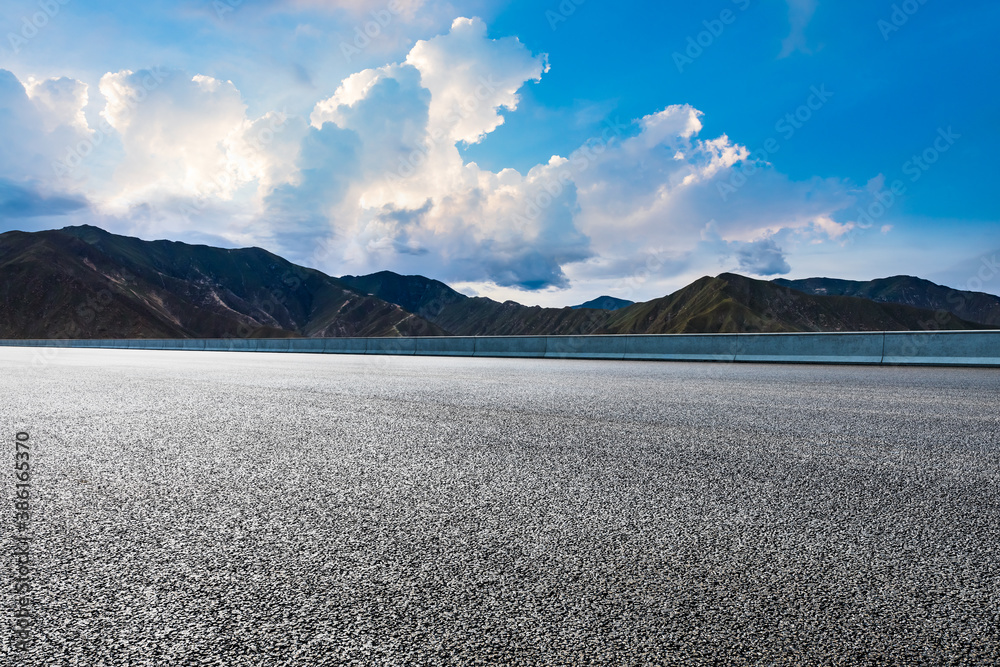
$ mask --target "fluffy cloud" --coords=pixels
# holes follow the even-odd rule
[[[656,252],[660,271],[682,270],[698,259],[736,258],[741,269],[762,275],[789,271],[787,260],[771,238],[781,230],[797,230],[803,237],[837,239],[852,227],[835,221],[834,214],[854,199],[841,182],[794,183],[763,167],[755,185],[724,199],[719,188],[749,156],[749,151],[725,135],[702,138],[701,112],[688,105],[674,105],[631,123],[611,122],[603,134],[566,157],[556,156],[525,174],[509,169],[494,173],[463,161],[456,145],[480,141],[502,123],[501,109],[516,107],[518,89],[546,72],[545,58],[531,55],[517,40],[489,40],[482,21],[458,19],[448,34],[416,44],[403,63],[363,71],[346,78],[332,96],[316,105],[310,120],[315,129],[333,126],[358,138],[350,162],[342,154],[325,171],[311,168],[308,189],[283,193],[285,202],[316,198],[318,185],[328,178],[341,202],[323,199],[324,209],[304,223],[314,233],[328,219],[332,231],[314,263],[360,272],[391,266],[462,282],[534,289],[568,286],[571,278],[584,280],[618,275],[645,253]],[[713,242],[706,243],[702,234],[710,219],[716,219]],[[347,164],[355,178],[345,185],[341,167]]]
[[[52,162],[67,147],[88,133],[85,120],[81,125],[79,113],[83,106],[73,107],[73,102],[86,101],[86,86],[70,79],[30,82],[27,89],[10,71],[0,70],[0,112],[4,120],[0,127],[0,175],[18,179],[52,180]]]
[[[290,251],[304,257],[319,244],[328,246],[335,240],[343,245],[344,237],[331,236],[338,221],[334,218],[338,206],[342,204],[351,185],[352,175],[357,172],[362,146],[355,133],[341,129],[330,122],[318,129],[310,128],[303,141],[297,164],[298,171],[295,181],[278,187],[265,198],[266,211],[263,223],[267,225],[271,237],[283,251]]]
[[[83,134],[91,132],[84,111],[89,99],[88,86],[82,82],[66,77],[41,80],[30,79],[25,87],[27,95],[32,99],[40,112],[45,131],[52,132],[63,126],[73,128]]]
[[[0,70],[0,109],[5,121],[0,126],[0,175],[15,176],[21,168],[30,173],[40,173],[38,167],[39,155],[33,146],[40,136],[48,134],[38,121],[36,108],[31,102],[23,85],[13,74],[5,70]]]
[[[833,178],[792,181],[766,164],[755,164],[747,149],[726,135],[705,136],[701,112],[688,105],[672,105],[634,121],[615,119],[597,136],[566,156],[555,155],[524,173],[512,169],[488,170],[464,159],[460,148],[486,139],[518,105],[520,91],[549,71],[546,56],[532,53],[515,38],[491,39],[482,20],[460,18],[442,35],[416,43],[402,61],[350,74],[304,118],[274,110],[252,118],[241,93],[232,82],[174,70],[118,71],[103,76],[93,101],[86,85],[67,78],[22,84],[0,71],[0,103],[11,122],[0,130],[8,140],[0,145],[0,177],[43,180],[52,163],[81,142],[99,145],[82,167],[77,194],[38,191],[11,181],[3,192],[9,210],[70,211],[86,197],[105,213],[118,217],[120,231],[173,236],[209,230],[236,243],[262,245],[333,273],[361,273],[389,268],[492,289],[553,290],[576,284],[609,284],[638,276],[649,284],[715,268],[769,275],[791,271],[788,258],[799,244],[850,243],[861,227],[845,215],[876,193]],[[100,127],[87,127],[87,105],[100,109]],[[743,171],[750,174],[740,188],[721,189]]]
[[[705,271],[734,256],[739,266],[719,266],[762,274],[789,271],[782,254],[764,250],[775,249],[760,240],[780,234],[793,241],[809,242],[841,239],[852,225],[834,221],[858,196],[847,184],[834,180],[792,182],[766,165],[757,165],[753,184],[723,196],[718,189],[750,160],[747,149],[724,136],[702,138],[701,112],[687,105],[676,105],[631,124],[616,124],[606,139],[581,148],[569,158],[570,175],[579,192],[579,212],[574,218],[579,229],[591,239],[591,248],[601,259],[566,268],[569,276],[576,281],[628,275],[628,267],[645,266],[647,256],[656,257],[656,271],[666,278],[700,265]]]
[[[206,194],[228,198],[243,180],[232,146],[246,124],[246,107],[235,85],[204,76],[190,76],[178,71],[149,70],[135,72],[126,70],[107,74],[101,79],[100,90],[106,101],[102,116],[120,136],[124,154],[114,178],[115,204],[122,208],[134,202],[154,201],[168,193],[183,193],[195,196]]]
[[[404,168],[411,155],[422,156],[431,148],[428,131],[428,112],[432,96],[421,84],[421,74],[416,68],[406,65],[393,65],[374,70],[365,70],[346,79],[332,97],[317,104],[311,116],[311,125],[320,130],[326,122],[352,132],[364,147],[363,162],[357,166],[353,174],[356,179],[366,181],[382,178],[386,174]]]
[[[500,109],[516,110],[519,98],[516,92],[529,80],[538,81],[548,69],[546,56],[535,57],[515,38],[488,40],[486,24],[480,19],[457,18],[453,23],[449,34],[418,42],[408,54],[406,62],[420,71],[422,85],[430,91],[429,126],[432,136],[440,132],[452,142],[476,143],[505,122]]]
[[[546,193],[534,216],[526,214],[547,184],[551,165],[542,165],[523,176],[512,169],[494,173],[463,162],[457,144],[477,142],[504,122],[501,110],[516,110],[519,89],[528,81],[536,80],[548,69],[544,56],[534,56],[516,39],[489,40],[485,24],[479,19],[455,19],[449,34],[416,43],[403,63],[359,72],[344,80],[332,97],[317,104],[310,121],[317,132],[331,132],[330,125],[358,139],[349,170],[344,168],[344,155],[330,162],[325,171],[311,168],[309,181],[281,193],[281,201],[296,201],[320,187],[325,177],[344,195],[338,204],[325,197],[322,205],[331,230],[317,263],[336,264],[357,272],[393,265],[404,271],[407,265],[426,272],[434,264],[437,275],[452,279],[470,278],[529,288],[567,283],[561,265],[589,257],[586,238],[574,227],[575,187],[561,187],[555,195]],[[298,222],[315,230],[316,216]],[[352,176],[345,186],[344,173]]]
[[[88,205],[86,198],[68,190],[67,184],[54,167],[69,148],[88,138],[90,131],[81,113],[87,99],[87,86],[69,78],[30,81],[24,86],[11,72],[0,70],[0,147],[0,218],[19,218],[58,217],[85,209]]]
[[[142,231],[174,234],[209,228],[238,242],[260,242],[253,223],[262,202],[274,189],[300,178],[297,164],[307,126],[304,120],[273,110],[257,118],[248,117],[246,104],[234,83],[176,70],[152,70],[110,72],[101,78],[99,89],[105,103],[100,113],[105,130],[114,136],[103,147],[117,152],[112,173],[92,184],[93,195],[105,214],[129,219]]]
[[[773,239],[762,239],[757,241],[736,243],[735,254],[739,263],[739,267],[742,271],[756,275],[769,276],[789,273],[791,268],[786,260],[783,252]]]

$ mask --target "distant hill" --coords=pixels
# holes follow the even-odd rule
[[[634,304],[634,302],[609,296],[602,296],[576,306],[572,306],[573,309],[593,309],[613,311],[627,307]]]
[[[826,278],[812,278],[800,280],[779,279],[772,282],[814,295],[849,296],[859,297],[882,303],[897,303],[925,309],[947,311],[964,320],[1000,327],[1000,297],[989,294],[952,289],[920,278],[908,276],[896,276],[872,281],[854,281]]]
[[[231,250],[167,241],[148,241],[111,234],[91,225],[36,233],[8,232],[0,236],[0,338],[241,337],[386,336],[441,335],[443,330],[393,304],[362,294],[323,273],[295,265],[265,250],[253,248]]]
[[[716,278],[706,277],[666,297],[625,307],[614,311],[590,309],[528,307],[511,301],[501,303],[480,297],[467,297],[438,282],[418,276],[402,276],[388,271],[368,276],[342,278],[346,283],[380,298],[398,303],[455,335],[501,335],[762,332],[903,330],[985,328],[949,314],[938,322],[934,312],[897,304],[882,304],[856,297],[810,295],[771,282],[755,280],[734,274],[723,274]]]
[[[937,318],[935,312],[903,305],[878,303],[857,297],[811,295],[770,282],[751,279],[739,275],[726,273],[715,278],[705,277],[666,297],[635,305],[612,313],[605,327],[611,333],[695,333],[842,331],[921,330],[930,329],[978,329],[987,327],[963,320],[950,314]]]
[[[919,279],[901,278],[862,284],[824,279],[803,280],[805,292],[779,282],[760,281],[733,274],[703,278],[668,296],[635,305],[608,296],[573,308],[544,308],[463,295],[438,280],[389,272],[339,278],[293,264],[260,248],[225,249],[167,241],[148,241],[111,234],[91,225],[36,233],[8,232],[0,236],[0,338],[297,337],[679,333],[974,329],[1000,325],[990,295],[956,292]],[[985,324],[964,319],[950,311],[921,308],[914,304],[945,304],[980,317]]]
[[[500,335],[587,334],[600,332],[606,317],[606,311],[600,311],[530,307],[511,301],[502,303],[483,297],[468,297],[454,290],[443,283],[420,276],[404,276],[387,271],[365,276],[344,276],[340,280],[360,291],[399,305],[455,335]]]

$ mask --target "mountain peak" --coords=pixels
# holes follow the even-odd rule
[[[610,296],[604,295],[578,305],[570,307],[575,310],[584,309],[593,309],[611,311],[619,310],[632,305],[636,302]]]

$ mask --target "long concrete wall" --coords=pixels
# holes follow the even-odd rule
[[[933,332],[643,335],[386,338],[234,339],[130,340],[99,339],[89,340],[0,340],[0,346],[172,350],[320,353],[329,354],[347,354],[582,359],[850,364],[883,365],[927,365],[1000,367],[1000,331]]]

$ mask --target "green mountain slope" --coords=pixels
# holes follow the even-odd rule
[[[959,290],[936,284],[930,281],[910,276],[895,276],[871,281],[854,281],[824,278],[812,278],[800,280],[789,280],[779,279],[772,282],[814,295],[849,296],[859,297],[882,303],[896,303],[925,309],[946,311],[966,320],[1000,327],[1000,297],[984,293]]]
[[[30,234],[15,231],[0,235],[0,292],[3,296],[4,323],[0,325],[0,335],[7,337],[243,337],[439,335],[445,332],[396,305],[362,294],[320,272],[298,266],[259,248],[229,250],[167,241],[147,241],[111,234],[95,227],[85,226]]]
[[[392,272],[385,271],[365,276],[344,276],[340,280],[360,291],[397,304],[455,335],[547,335],[601,333],[608,311],[543,308],[525,306],[512,301],[501,303],[487,298],[464,296],[441,282],[420,276],[403,276]]]
[[[612,311],[589,309],[527,307],[510,301],[501,304],[486,298],[464,296],[442,283],[418,276],[402,276],[388,271],[368,276],[347,276],[342,279],[354,287],[383,299],[398,303],[456,335],[501,335],[678,333],[910,330],[982,328],[978,325],[948,314],[940,318],[933,312],[897,304],[882,304],[859,298],[809,295],[771,282],[755,280],[732,274],[703,278],[666,297]]]
[[[441,282],[420,276],[402,276],[391,272],[336,278],[291,263],[260,248],[224,249],[166,241],[150,242],[109,233],[95,227],[86,226],[36,233],[8,232],[0,236],[0,338],[249,337],[622,334],[960,329],[990,328],[946,311],[914,307],[920,303],[939,304],[957,300],[956,292],[912,277],[860,283],[822,279],[801,282],[808,293],[774,282],[756,280],[733,274],[705,277],[666,297],[613,310],[597,308],[544,308],[463,295]],[[957,305],[994,323],[990,296],[958,292],[962,300]]]
[[[715,278],[703,278],[667,297],[632,306],[613,313],[606,326],[611,333],[695,333],[829,331],[858,331],[956,329],[976,329],[984,327],[960,319],[949,313],[940,317],[932,311],[896,304],[883,304],[855,297],[809,295],[771,282],[755,280],[734,274],[723,274]]]

